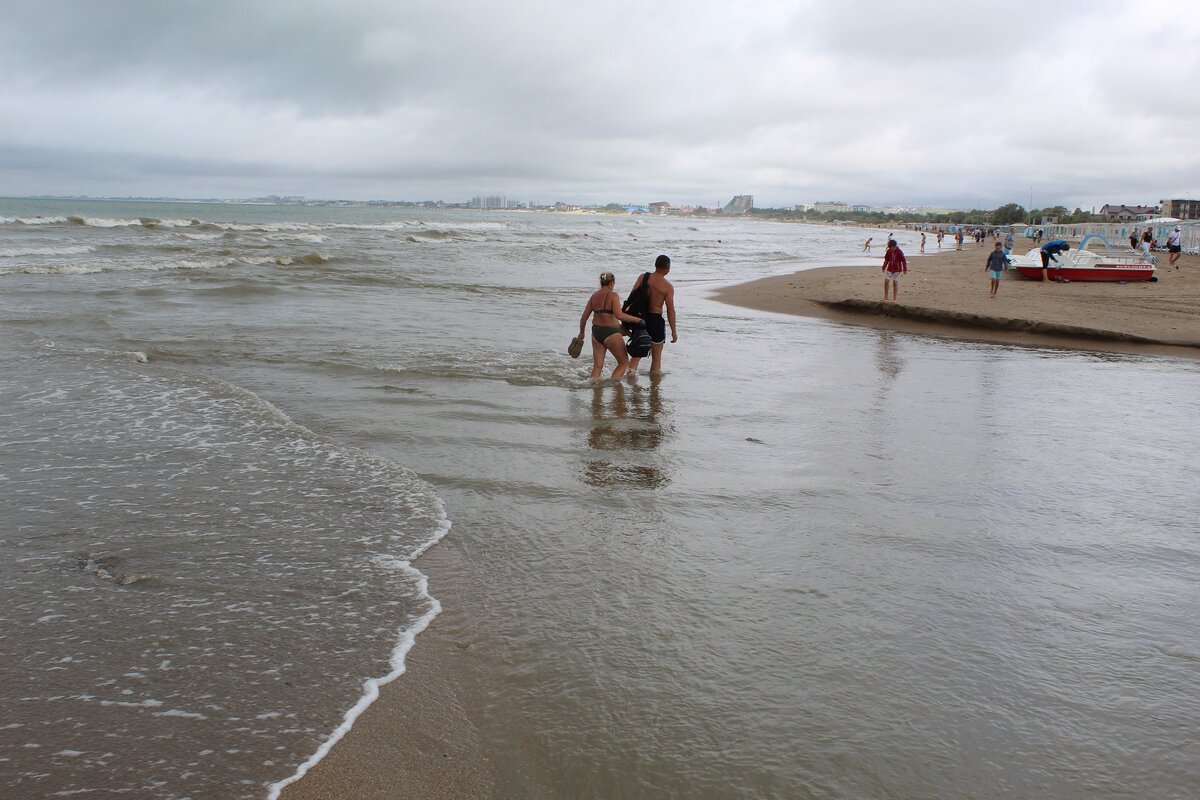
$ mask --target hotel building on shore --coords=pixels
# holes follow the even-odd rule
[[[1182,199],[1165,199],[1161,201],[1161,216],[1176,218],[1183,220],[1200,220],[1200,200]]]

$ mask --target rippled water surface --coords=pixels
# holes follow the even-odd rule
[[[363,679],[388,675],[393,650],[437,610],[409,558],[441,537],[430,591],[454,613],[482,706],[475,712],[507,792],[515,796],[653,797],[1193,797],[1199,783],[1200,557],[1194,472],[1200,372],[1194,363],[935,340],[735,309],[705,299],[710,287],[823,263],[855,263],[861,231],[750,222],[406,210],[3,201],[0,205],[0,437],[3,441],[0,780],[7,797],[90,790],[159,797],[259,797],[311,755],[361,696]],[[661,380],[589,387],[586,365],[562,354],[598,272],[612,269],[623,292],[660,251],[674,257],[681,332]]]

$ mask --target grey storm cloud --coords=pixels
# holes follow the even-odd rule
[[[753,192],[762,204],[782,205],[819,199],[932,204],[1022,202],[1034,186],[1040,203],[1141,202],[1194,190],[1200,170],[1197,142],[1200,23],[1183,0],[1031,2],[797,2],[659,3],[459,2],[205,2],[5,0],[1,30],[0,169],[9,193],[193,193],[237,195],[273,193],[453,200],[493,191],[552,199],[717,202],[735,193]],[[1130,64],[1169,64],[1171,69],[1136,70]]]

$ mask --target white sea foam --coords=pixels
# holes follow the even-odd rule
[[[0,257],[47,256],[60,256],[84,254],[94,252],[96,248],[90,245],[73,245],[75,246],[14,248],[0,250]]]
[[[364,684],[364,691],[358,702],[344,714],[343,721],[308,759],[300,765],[292,775],[270,786],[267,800],[277,800],[285,787],[299,780],[328,754],[336,743],[349,732],[360,715],[378,698],[380,688],[402,676],[406,670],[405,657],[415,643],[416,638],[442,611],[441,603],[428,592],[428,577],[411,565],[411,561],[427,550],[447,535],[452,526],[441,502],[438,498],[436,504],[441,520],[433,537],[410,553],[407,559],[379,557],[376,562],[410,575],[416,578],[420,597],[427,600],[430,606],[429,610],[406,629],[400,631],[399,639],[393,650],[390,661],[391,671],[382,677],[369,679]]]
[[[12,218],[8,217],[0,219],[3,224],[45,225],[50,224],[61,224],[67,222],[67,217],[63,216],[59,216],[43,217],[40,216],[36,217],[20,217]]]

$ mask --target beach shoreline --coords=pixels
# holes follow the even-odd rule
[[[391,800],[397,796],[442,799],[497,797],[497,776],[491,753],[472,711],[480,706],[470,697],[465,661],[470,659],[470,634],[460,608],[449,604],[416,639],[405,659],[405,673],[380,688],[379,697],[365,709],[341,741],[299,779],[281,789],[281,800]],[[419,567],[427,574],[446,574],[453,547],[437,546],[421,557]]]
[[[1127,283],[1074,282],[1065,284],[1027,280],[1009,270],[996,298],[988,298],[984,264],[993,242],[964,243],[962,252],[955,250],[948,240],[939,252],[930,235],[926,255],[908,253],[910,273],[901,279],[899,302],[883,302],[880,267],[856,266],[819,267],[720,288],[711,296],[718,301],[755,310],[820,318],[838,322],[933,336],[1016,345],[1190,358],[1200,358],[1200,257],[1184,255],[1177,270],[1166,266],[1166,257],[1160,259],[1157,282]],[[1019,239],[1013,252],[1023,253],[1034,246],[1031,240]]]

